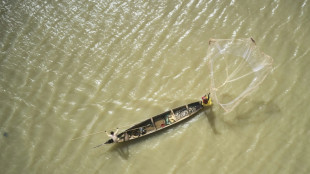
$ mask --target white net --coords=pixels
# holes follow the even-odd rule
[[[251,37],[246,39],[212,39],[209,41],[209,45],[207,57],[210,68],[211,84],[210,91],[214,102],[218,104],[227,112],[231,111],[247,96],[261,84],[272,68],[272,58],[262,52],[256,47],[255,42]]]

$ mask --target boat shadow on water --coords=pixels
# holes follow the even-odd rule
[[[216,116],[212,109],[212,106],[211,108],[203,111],[206,116],[211,127],[214,133],[215,134],[219,134],[219,133],[216,128],[215,122],[216,120]]]
[[[161,135],[159,134],[167,134],[168,132],[169,131],[174,128],[179,128],[188,122],[190,122],[195,117],[191,117],[181,122],[170,127],[171,128],[161,130],[157,132],[151,134],[147,136],[136,139],[131,140],[129,141],[110,145],[111,147],[108,151],[112,152],[116,152],[122,158],[126,160],[129,158],[130,154],[130,148],[137,145],[150,140],[154,138],[160,138]],[[218,134],[215,124],[216,117],[214,112],[212,111],[212,107],[210,108],[205,108],[200,112],[196,113],[196,117],[197,116],[200,114],[202,114],[202,116],[206,116],[208,118],[208,122],[210,125],[212,129],[215,134]],[[161,139],[157,139],[158,142]]]
[[[207,117],[207,122],[210,126],[214,134],[221,134],[218,130],[216,125],[217,119],[219,119],[213,111],[211,106],[210,108],[205,108],[200,111],[196,113],[194,117],[191,117],[177,124],[169,126],[171,128],[161,130],[153,133],[147,136],[146,136],[128,141],[109,145],[106,146],[110,146],[109,152],[116,152],[122,158],[127,160],[130,155],[130,147],[132,147],[150,140],[156,138],[156,141],[160,141],[160,137],[164,135],[158,135],[161,134],[167,134],[171,129],[175,128],[177,129],[189,122],[201,113],[203,117]],[[281,112],[278,106],[271,101],[266,103],[261,101],[257,101],[252,104],[254,106],[248,108],[246,111],[240,112],[236,116],[236,117],[229,121],[223,121],[227,124],[231,126],[241,126],[244,122],[247,124],[255,122],[260,122],[267,119],[271,115],[277,114]],[[251,114],[258,108],[256,107],[260,107],[260,112],[255,114]],[[258,113],[259,117],[256,117]],[[191,123],[194,124],[196,123]]]

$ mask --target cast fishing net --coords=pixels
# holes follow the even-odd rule
[[[210,76],[211,82],[210,91],[214,102],[219,105],[227,112],[232,111],[244,98],[252,93],[261,84],[272,68],[272,58],[262,52],[256,47],[255,42],[251,37],[246,39],[210,39],[207,57],[210,68]]]

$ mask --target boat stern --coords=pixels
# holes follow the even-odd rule
[[[201,102],[203,106],[207,107],[205,106],[210,106],[214,103],[212,103],[212,98],[210,97],[209,96],[206,104],[206,101],[205,103],[203,99],[202,102]]]

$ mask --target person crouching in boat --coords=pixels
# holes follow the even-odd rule
[[[208,106],[212,104],[210,97],[210,93],[208,93],[208,96],[206,95],[202,97],[202,103],[204,106]]]
[[[112,142],[118,142],[118,139],[117,134],[119,130],[118,127],[116,131],[115,134],[112,130],[109,135],[107,132],[108,131],[105,131],[108,136],[114,141]]]

